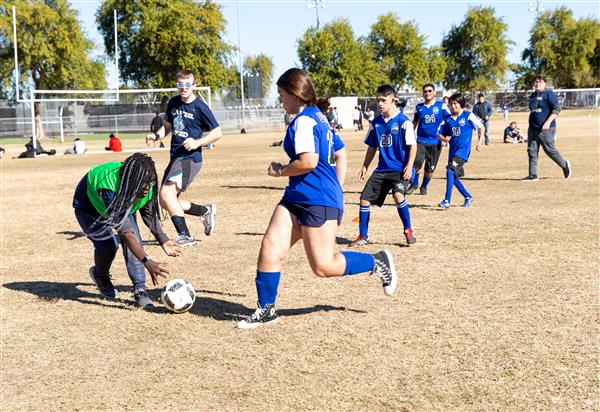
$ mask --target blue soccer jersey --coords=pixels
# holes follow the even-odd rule
[[[451,136],[449,143],[449,157],[450,161],[455,156],[467,161],[471,152],[472,132],[480,128],[484,128],[484,126],[478,118],[471,112],[465,110],[457,117],[452,116],[448,117],[440,126],[440,134],[444,136]]]
[[[377,116],[373,121],[368,132],[364,142],[371,147],[379,148],[379,161],[375,172],[399,172],[404,170],[408,161],[410,146],[416,144],[413,123],[401,112],[386,121],[382,115]]]
[[[197,98],[189,103],[184,103],[179,95],[169,100],[166,112],[166,119],[172,126],[172,133],[170,153],[171,158],[188,158],[198,162],[202,162],[202,148],[200,147],[191,151],[186,150],[183,146],[183,142],[188,138],[199,139],[203,136],[203,133],[215,129],[219,125],[208,106]]]
[[[424,102],[416,105],[413,122],[418,122],[418,127],[416,133],[418,143],[427,144],[435,144],[439,143],[437,136],[437,132],[440,124],[451,114],[449,109],[446,104],[440,101],[436,101],[429,106],[427,106]]]
[[[335,172],[335,151],[344,146],[339,137],[337,142],[327,120],[318,108],[309,105],[297,115],[287,129],[283,144],[283,148],[291,161],[298,160],[300,153],[315,153],[319,155],[317,167],[305,175],[289,176],[289,183],[285,190],[284,200],[294,203],[309,205],[333,207],[343,211],[343,193]]]

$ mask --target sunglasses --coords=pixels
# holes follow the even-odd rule
[[[191,88],[194,84],[195,83],[187,82],[185,83],[181,82],[177,82],[176,84],[178,89],[187,89]]]
[[[426,89],[428,90],[423,90],[423,93],[431,93],[435,91],[431,89]]]

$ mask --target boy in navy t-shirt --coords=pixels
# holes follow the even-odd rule
[[[167,133],[171,132],[170,162],[165,171],[160,192],[160,203],[168,211],[177,233],[175,240],[178,245],[186,247],[195,245],[196,241],[189,231],[185,219],[184,214],[202,217],[206,236],[213,233],[215,225],[216,205],[199,205],[179,198],[180,194],[187,189],[202,167],[202,146],[206,146],[215,142],[222,136],[222,131],[210,109],[206,104],[197,99],[193,91],[195,84],[195,76],[191,71],[181,70],[176,76],[179,95],[170,99],[165,114],[165,124],[155,133],[147,136],[147,141],[161,140]]]

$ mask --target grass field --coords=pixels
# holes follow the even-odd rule
[[[318,280],[311,272],[300,244],[293,248],[283,269],[278,304],[281,322],[252,332],[234,329],[235,321],[255,310],[254,273],[261,238],[286,181],[266,176],[267,162],[285,160],[281,149],[268,146],[282,134],[227,135],[206,155],[203,170],[185,198],[219,205],[216,233],[205,238],[200,220],[188,220],[201,242],[178,258],[167,258],[158,245],[148,245],[149,255],[170,263],[173,277],[188,278],[199,292],[194,308],[186,314],[148,313],[134,308],[129,280],[120,253],[113,266],[113,280],[124,299],[117,302],[102,301],[86,273],[92,262],[92,243],[81,235],[70,204],[76,183],[95,164],[128,156],[114,153],[15,160],[9,158],[23,150],[22,143],[6,145],[7,155],[1,162],[1,282],[2,377],[1,410],[369,410],[599,410],[598,370],[599,168],[599,118],[580,111],[559,116],[558,148],[573,165],[573,178],[564,181],[561,170],[541,152],[538,183],[519,182],[527,173],[526,146],[499,143],[504,124],[497,115],[491,123],[492,144],[471,156],[463,182],[475,197],[472,208],[437,209],[444,192],[446,149],[427,196],[409,196],[417,244],[406,247],[391,197],[383,208],[372,210],[369,252],[387,248],[393,253],[400,279],[396,296],[386,297],[374,276]],[[340,251],[357,233],[358,198],[363,185],[355,179],[365,153],[361,133],[343,132],[350,159],[345,198],[346,212],[338,233]],[[151,152],[161,173],[168,161],[168,151]],[[106,141],[89,141],[88,148],[101,150]],[[525,130],[526,113],[512,115]],[[175,235],[171,222],[164,222],[168,234]],[[463,200],[455,191],[453,203],[458,206]],[[62,152],[65,147],[44,143]],[[144,239],[152,237],[142,225]]]

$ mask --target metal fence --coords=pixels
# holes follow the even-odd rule
[[[166,106],[163,97],[152,100],[137,99],[117,103],[45,102],[41,103],[41,119],[45,134],[49,136],[59,136],[62,130],[65,136],[95,133],[141,133],[148,132],[154,112]],[[213,113],[224,131],[275,131],[284,129],[284,110],[279,108],[251,105],[242,110],[240,106],[224,106],[220,101],[212,101]],[[29,103],[20,103],[11,107],[7,102],[0,101],[0,138],[31,136],[31,112]],[[559,89],[555,91],[563,108],[593,109],[600,106],[600,89]],[[530,91],[520,91],[504,90],[486,93],[486,98],[498,112],[506,105],[513,111],[527,111]],[[399,94],[406,100],[405,114],[412,115],[415,105],[423,100],[419,92]],[[364,111],[368,107],[378,111],[375,99],[366,97],[358,100],[359,104]],[[469,107],[476,101],[476,96],[468,96]],[[438,91],[437,99],[441,99],[444,95]]]

